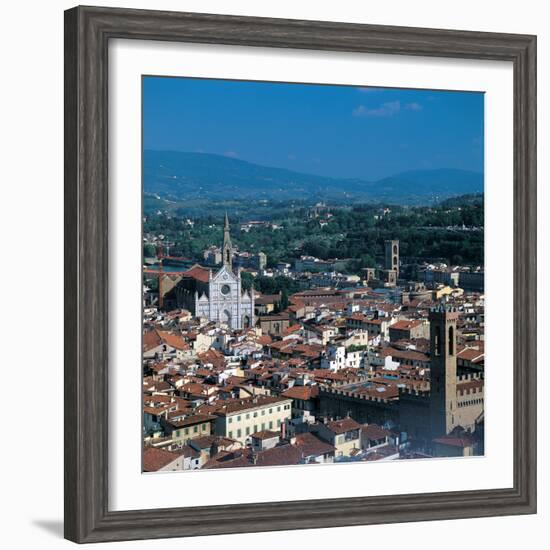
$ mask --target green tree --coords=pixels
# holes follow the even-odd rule
[[[154,245],[148,243],[143,245],[143,254],[144,258],[152,258],[156,256],[156,249]]]

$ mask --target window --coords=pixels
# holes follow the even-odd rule
[[[207,429],[207,425],[205,422],[201,427],[203,431]]]
[[[279,418],[277,421],[277,427],[280,427],[282,422],[281,421]]]
[[[258,414],[257,411],[253,413],[253,417],[256,418]]]
[[[263,432],[265,429],[265,423],[262,423],[261,428]]]
[[[233,432],[231,431],[228,432],[228,436],[231,440],[233,437]]]
[[[246,419],[249,419],[250,417],[250,413],[247,413],[246,415]]]
[[[187,435],[189,434],[189,428],[185,428],[184,430],[184,434]]]
[[[240,438],[241,436],[241,429],[238,429],[237,432],[237,438]]]
[[[250,435],[250,427],[249,428],[247,425],[246,430],[245,432],[247,436]]]
[[[193,432],[196,433],[198,432],[198,426],[195,425],[193,428]]]
[[[261,411],[261,415],[264,416],[265,414],[265,409]]]
[[[269,410],[269,414],[272,414],[273,410],[271,407]]]
[[[239,422],[241,421],[241,416],[239,416],[241,415],[237,416],[236,420]]]
[[[280,412],[281,411],[281,407],[279,405],[277,408],[277,412]]]
[[[233,418],[231,417],[228,418],[228,422],[230,425],[233,421]]]
[[[448,350],[449,355],[454,355],[454,327],[450,325],[448,333]]]
[[[269,424],[269,429],[271,430],[273,427],[273,421],[270,421]]]

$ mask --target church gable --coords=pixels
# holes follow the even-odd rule
[[[199,299],[199,302],[207,302],[208,304],[209,299],[204,292],[203,292]]]
[[[237,282],[237,276],[231,271],[226,268],[224,265],[216,274],[212,279],[212,283],[231,282]]]

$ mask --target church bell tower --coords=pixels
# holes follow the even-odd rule
[[[456,390],[457,374],[456,343],[456,327],[458,316],[457,308],[450,308],[443,304],[432,309],[429,314],[430,328],[430,409],[431,439],[449,434],[456,425],[455,420],[457,404]]]
[[[226,212],[225,216],[224,227],[223,243],[222,248],[223,261],[223,265],[230,271],[232,271],[232,262],[233,250],[230,235],[230,230],[228,217]]]

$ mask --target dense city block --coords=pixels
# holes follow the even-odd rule
[[[484,451],[484,323],[483,196],[475,195],[446,201],[430,207],[267,203],[254,214],[249,205],[223,203],[200,217],[182,211],[144,211],[143,258],[143,468],[144,472],[370,461],[483,455]]]

